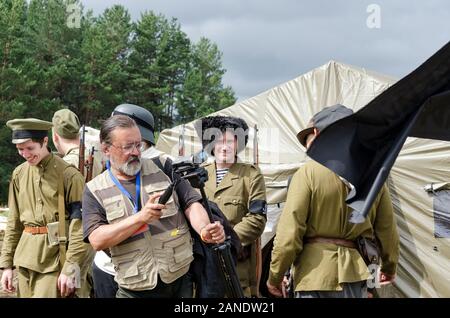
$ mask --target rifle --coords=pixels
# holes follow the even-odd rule
[[[78,168],[80,172],[84,177],[85,175],[85,125],[82,125],[81,130],[80,138],[79,155],[79,164]]]
[[[255,270],[256,272],[256,288],[255,292],[257,297],[260,297],[260,282],[262,275],[262,257],[261,236],[260,236],[255,240],[256,260]],[[256,124],[255,123],[254,130],[253,148],[254,152],[253,154],[254,160],[254,164],[257,165],[259,164],[259,160],[258,137],[258,129]]]
[[[183,124],[181,129],[181,133],[179,137],[179,143],[178,156],[183,157],[185,156],[185,143],[184,139],[185,129],[185,125]]]
[[[93,145],[90,151],[89,150],[89,155],[87,160],[86,163],[86,167],[87,171],[86,174],[86,178],[85,182],[87,183],[88,182],[92,179],[93,173],[94,156],[94,152],[96,151],[94,146]]]
[[[161,196],[158,203],[164,204],[169,198],[171,193],[176,186],[179,180],[175,180],[175,178],[183,178],[189,181],[192,187],[199,189],[203,200],[203,205],[207,212],[210,222],[213,223],[213,218],[211,208],[208,202],[204,189],[205,183],[208,179],[208,174],[206,170],[194,162],[194,157],[191,159],[179,161],[172,164],[173,168],[174,176],[172,183]],[[224,285],[226,295],[231,298],[243,298],[244,294],[238,278],[234,261],[231,252],[231,242],[229,236],[223,243],[215,244],[207,244],[212,251],[215,259],[216,265],[219,267],[222,281]]]

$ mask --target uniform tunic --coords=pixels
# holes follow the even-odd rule
[[[328,243],[318,243],[304,244],[304,237],[319,237],[340,238],[348,240],[354,240],[361,235],[368,237],[376,236],[381,244],[382,271],[388,274],[394,274],[398,263],[399,247],[399,240],[388,188],[384,186],[374,203],[365,222],[361,224],[353,224],[349,222],[349,217],[352,210],[345,203],[348,191],[347,187],[336,174],[314,161],[310,161],[300,168],[294,175],[289,188],[287,200],[279,221],[275,238],[269,277],[269,283],[276,286],[280,283],[286,270],[293,264],[295,291],[321,291],[342,290],[342,284],[366,280],[370,276],[366,265],[357,250]]]
[[[256,166],[240,163],[236,163],[232,165],[220,184],[216,186],[216,167],[215,163],[205,165],[209,178],[205,185],[205,193],[210,200],[216,203],[230,222],[238,236],[243,246],[249,246],[252,252],[249,258],[238,261],[237,270],[241,285],[245,291],[246,288],[256,286],[256,256],[255,243],[256,239],[260,237],[264,230],[266,222],[265,208],[266,200],[266,193],[264,179],[260,171]],[[256,207],[257,213],[250,213],[250,206],[255,203],[263,204]]]
[[[74,168],[55,155],[49,154],[36,166],[31,166],[26,162],[18,166],[13,172],[9,189],[9,216],[0,258],[0,268],[22,267],[38,273],[48,273],[59,271],[59,245],[51,246],[48,241],[48,234],[32,234],[23,232],[25,226],[43,227],[49,223],[58,221],[58,181],[62,176],[65,192],[64,196],[66,211],[65,215],[68,241],[68,247],[63,272],[68,275],[73,274],[73,264],[80,266],[84,260],[88,246],[83,241],[81,219],[69,220],[69,205],[81,201],[84,182],[82,175]],[[56,288],[56,284],[47,288]],[[63,167],[63,172],[56,168]]]

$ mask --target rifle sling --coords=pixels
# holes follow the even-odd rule
[[[65,263],[66,255],[66,244],[67,240],[66,235],[65,212],[64,184],[64,176],[63,169],[59,175],[60,175],[58,182],[58,224],[59,244],[60,257],[59,259],[60,269],[61,271]]]

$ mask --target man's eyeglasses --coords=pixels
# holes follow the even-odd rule
[[[110,145],[120,150],[125,154],[129,154],[133,152],[136,149],[141,152],[144,148],[144,144],[143,142],[139,142],[137,143],[133,143],[122,146],[118,146],[113,144]]]

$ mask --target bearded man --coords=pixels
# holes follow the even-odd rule
[[[125,115],[115,115],[106,120],[101,127],[100,136],[102,151],[107,159],[107,170],[89,182],[83,195],[83,218],[84,240],[92,245],[96,251],[109,249],[116,272],[115,280],[119,287],[116,298],[172,298],[193,297],[192,277],[188,273],[193,254],[188,222],[206,243],[219,243],[225,240],[223,226],[218,222],[210,224],[208,216],[200,202],[202,197],[183,179],[179,183],[166,204],[158,204],[158,199],[171,182],[169,177],[150,159],[141,158],[142,140],[139,128],[134,120]]]

